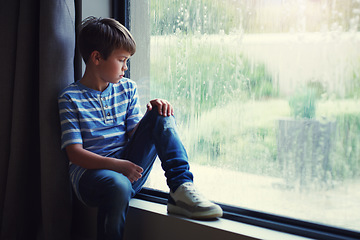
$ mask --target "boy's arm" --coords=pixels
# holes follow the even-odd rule
[[[105,157],[99,155],[91,152],[83,148],[81,144],[71,144],[66,147],[66,152],[70,161],[75,164],[81,167],[88,169],[107,169],[115,171],[121,173],[129,179],[132,183],[138,180],[142,175],[143,169],[139,166],[127,160]]]

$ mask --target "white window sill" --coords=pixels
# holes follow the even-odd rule
[[[303,237],[260,227],[242,223],[221,218],[213,221],[201,221],[189,219],[178,216],[168,214],[165,205],[154,203],[148,201],[136,199],[132,199],[130,203],[130,209],[127,218],[125,237],[126,240],[135,239],[139,240],[146,239],[152,239],[161,240],[170,239],[174,240],[179,239],[193,240],[206,239],[224,239],[228,240],[235,239],[243,239],[292,240],[310,239]]]

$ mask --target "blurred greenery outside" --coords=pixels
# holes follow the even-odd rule
[[[360,176],[360,108],[359,104],[360,94],[360,58],[350,79],[346,79],[345,96],[330,92],[318,82],[310,82],[303,86],[310,95],[310,107],[304,110],[297,103],[306,104],[309,100],[305,94],[289,97],[280,93],[276,82],[264,63],[251,60],[240,50],[222,40],[231,33],[248,32],[266,33],[267,31],[280,32],[291,32],[293,26],[298,26],[291,13],[284,16],[289,24],[285,26],[267,25],[255,16],[274,14],[281,10],[265,8],[259,12],[252,12],[248,10],[257,6],[246,6],[247,1],[229,1],[227,5],[221,1],[205,0],[197,1],[185,0],[181,1],[151,1],[151,20],[154,24],[151,39],[151,91],[150,96],[167,99],[175,106],[177,122],[180,134],[192,162],[251,173],[278,177],[282,175],[277,156],[277,122],[278,118],[303,117],[336,122],[336,131],[330,154],[331,179],[337,180],[352,179]],[[347,0],[337,7],[343,17],[339,19],[326,10],[321,11],[322,15],[314,15],[313,12],[306,13],[310,16],[328,20],[317,21],[318,25],[314,24],[306,31],[322,31],[324,27],[328,30],[338,24],[346,31],[354,30],[348,20],[353,13],[346,10],[353,8],[353,1]],[[298,113],[293,111],[296,104]],[[208,36],[216,33],[216,38]]]

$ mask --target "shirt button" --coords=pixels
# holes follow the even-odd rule
[[[107,116],[110,116],[110,113],[108,111]]]
[[[101,98],[103,99],[103,101],[107,100],[104,98],[106,97]]]
[[[108,105],[105,105],[105,108],[108,108]]]

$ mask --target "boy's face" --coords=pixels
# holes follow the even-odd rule
[[[130,53],[122,49],[115,49],[106,60],[102,59],[99,62],[98,68],[100,77],[104,82],[118,83],[121,78],[123,78],[125,72],[128,68],[127,66],[127,62],[130,57]]]

